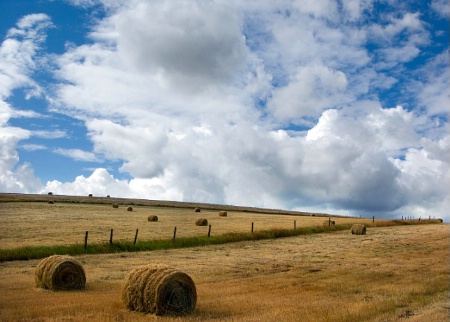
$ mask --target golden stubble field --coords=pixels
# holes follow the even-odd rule
[[[12,248],[21,246],[42,245],[49,245],[84,244],[85,231],[89,231],[88,242],[93,243],[109,242],[110,232],[113,228],[113,239],[117,241],[134,240],[136,229],[138,229],[138,240],[168,239],[173,237],[174,227],[177,227],[176,237],[185,237],[207,235],[209,226],[195,226],[196,218],[206,218],[211,226],[211,234],[217,235],[232,232],[250,232],[253,223],[254,231],[275,228],[285,228],[290,229],[294,227],[294,220],[297,227],[301,227],[322,225],[329,217],[249,213],[241,211],[227,211],[227,217],[219,217],[219,210],[202,209],[200,213],[194,212],[194,208],[140,206],[132,205],[133,211],[127,211],[128,205],[122,205],[115,210],[111,204],[66,203],[50,204],[43,202],[6,202],[0,204],[0,248]],[[334,218],[337,224],[373,222],[371,219],[347,218]],[[158,216],[158,222],[149,222],[147,218],[150,214]]]
[[[43,291],[34,287],[34,271],[40,260],[0,262],[0,321],[146,321],[150,320],[183,321],[448,321],[449,317],[450,233],[448,224],[370,228],[365,236],[355,236],[346,231],[260,241],[244,242],[213,246],[148,252],[76,256],[86,270],[87,286],[84,291],[62,292]],[[298,226],[323,223],[323,218],[231,212],[224,218],[218,216],[218,211],[203,211],[199,214],[190,209],[177,209],[133,206],[134,212],[127,212],[125,206],[115,210],[109,205],[71,204],[47,204],[42,203],[0,203],[0,248],[28,245],[82,243],[85,230],[100,241],[108,241],[111,227],[119,239],[134,238],[135,229],[139,228],[139,239],[171,238],[174,226],[184,235],[207,234],[207,227],[196,227],[192,221],[201,216],[207,218],[212,226],[212,234],[230,230],[250,230],[253,221],[256,229],[292,227],[295,219]],[[184,317],[159,317],[127,311],[121,299],[121,288],[125,275],[133,268],[150,263],[170,265],[190,275],[196,283],[198,298],[197,307],[191,316]],[[148,214],[157,214],[161,222],[153,223],[147,222]],[[338,218],[337,222],[350,220],[355,221],[360,219]]]

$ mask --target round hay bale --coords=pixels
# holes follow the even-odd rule
[[[48,204],[54,204],[54,201],[48,201]]]
[[[130,205],[127,209],[127,211],[133,211],[133,209]]]
[[[35,287],[52,290],[68,290],[85,289],[86,277],[84,269],[80,262],[70,256],[54,255],[41,260],[35,271]]]
[[[351,228],[351,232],[352,234],[361,235],[365,235],[366,233],[366,226],[361,224],[353,224]]]
[[[201,209],[198,207],[196,207],[194,211],[197,212],[201,212]]]
[[[158,220],[158,216],[154,215],[149,215],[148,217],[148,221],[153,222],[157,222]]]
[[[323,226],[335,226],[335,221],[331,220],[326,220],[323,222]]]
[[[190,276],[184,273],[168,267],[162,266],[147,265],[147,266],[137,268],[129,272],[125,279],[122,291],[122,298],[127,309],[147,313],[152,313],[158,315],[185,315],[191,313],[195,308],[197,300],[196,286]]]
[[[227,217],[227,212],[225,211],[220,211],[219,214],[219,216],[223,217]]]
[[[93,197],[93,194],[90,194],[87,196],[92,197]]]
[[[195,225],[200,226],[207,226],[208,224],[208,223],[207,219],[203,218],[198,218],[195,223]]]
[[[115,203],[111,206],[114,208],[119,208],[119,204]]]

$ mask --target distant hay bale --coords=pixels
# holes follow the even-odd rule
[[[127,209],[127,211],[133,211],[133,209],[130,205]]]
[[[353,224],[351,228],[351,232],[352,234],[361,235],[365,235],[366,233],[366,226],[361,224]]]
[[[203,218],[199,218],[195,221],[195,225],[200,226],[207,226],[208,224],[208,223],[207,219]]]
[[[111,207],[115,208],[119,208],[119,204],[115,203],[111,205],[113,206]]]
[[[219,214],[219,216],[223,217],[227,217],[227,212],[225,211],[220,211]]]
[[[158,220],[158,216],[154,215],[149,215],[148,217],[148,221],[153,222],[157,222]]]
[[[185,315],[191,313],[195,308],[197,300],[196,286],[190,276],[184,273],[168,267],[162,266],[148,265],[131,270],[126,277],[122,289],[122,298],[127,309],[147,313],[152,313],[158,315]]]
[[[93,197],[93,195],[91,194],[87,195],[90,197]]]
[[[41,260],[35,271],[35,287],[52,290],[70,290],[85,289],[86,277],[84,269],[80,262],[70,256],[54,255]]]
[[[54,204],[54,201],[48,201],[49,204]]]
[[[197,212],[201,212],[201,209],[198,207],[196,207],[194,211]]]
[[[438,221],[439,223],[443,223],[443,219],[439,218]]]
[[[110,198],[110,195],[105,196],[108,198]]]
[[[331,220],[326,220],[323,222],[323,226],[335,226],[335,221]]]
[[[48,192],[48,195],[53,195],[53,193],[52,192]]]

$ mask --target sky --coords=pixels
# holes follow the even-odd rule
[[[450,222],[449,55],[449,5],[447,0],[412,1],[392,0],[247,0],[147,0],[0,0],[0,192],[106,196],[200,202],[329,213],[342,215],[384,218],[441,218]]]

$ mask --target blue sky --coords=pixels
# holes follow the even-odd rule
[[[396,217],[406,216],[450,218],[448,114],[449,110],[448,71],[449,7],[447,1],[346,0],[300,1],[120,1],[112,0],[22,1],[0,0],[0,16],[0,191],[6,192],[110,195],[114,196],[206,202],[369,216]]]

